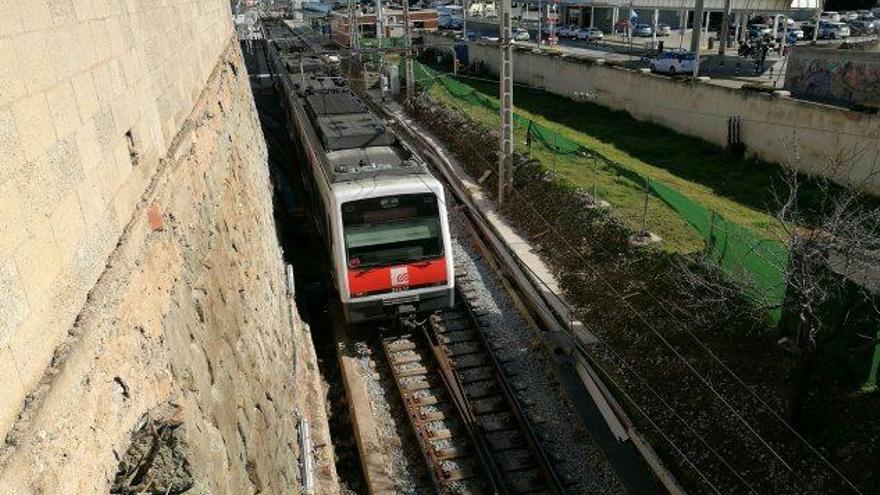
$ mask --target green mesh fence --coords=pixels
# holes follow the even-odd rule
[[[763,238],[752,231],[726,219],[718,213],[699,204],[664,183],[648,178],[647,182],[652,192],[674,210],[678,215],[699,232],[706,243],[706,253],[724,272],[728,276],[744,285],[747,294],[760,304],[770,307],[769,314],[774,322],[778,322],[782,314],[781,306],[785,293],[784,273],[788,262],[788,252],[786,246],[779,242]]]
[[[759,305],[771,308],[768,312],[774,322],[780,321],[785,290],[784,272],[788,262],[788,251],[782,243],[764,238],[747,228],[727,220],[716,212],[694,201],[663,182],[644,176],[604,156],[599,152],[531,120],[514,113],[514,122],[526,129],[527,146],[538,143],[557,155],[570,156],[587,156],[601,162],[620,176],[640,185],[644,185],[698,232],[705,242],[706,254],[726,275],[746,288],[746,293]],[[438,81],[448,94],[461,101],[495,111],[500,109],[497,99],[482,94],[466,84],[416,63],[416,80],[426,88]]]

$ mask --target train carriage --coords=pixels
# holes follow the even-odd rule
[[[278,89],[283,93],[290,129],[304,162],[307,188],[312,197],[319,226],[333,266],[334,282],[348,321],[354,323],[384,317],[402,310],[429,311],[453,306],[454,280],[452,252],[443,186],[429,172],[419,157],[372,113],[342,78],[335,77],[334,62],[313,48],[308,39],[274,25],[266,32],[268,55]]]

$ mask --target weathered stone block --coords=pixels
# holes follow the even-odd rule
[[[51,88],[46,94],[56,131],[59,137],[67,136],[75,131],[77,127],[81,124],[79,111],[73,88],[70,82],[64,81]]]
[[[25,84],[21,77],[12,70],[0,70],[0,108],[25,95]],[[0,37],[0,67],[15,67],[18,65],[15,50],[15,46],[12,40]],[[4,17],[0,14],[0,18]]]
[[[28,226],[22,208],[28,207],[22,200],[14,181],[8,181],[0,185],[0,260],[4,260],[10,257],[17,246],[24,240],[28,233]],[[0,313],[2,313],[2,304],[0,304]],[[0,315],[0,320],[4,319]]]
[[[76,248],[86,234],[86,229],[77,193],[75,189],[68,192],[57,205],[51,217],[51,225],[61,254],[62,260],[67,260],[76,254]]]
[[[12,112],[6,109],[0,109],[0,184],[5,183],[12,175],[16,171],[23,166],[25,160],[23,151],[15,125]]]
[[[24,2],[18,2],[12,9],[19,14],[22,25],[24,31],[33,31],[45,29],[52,26],[52,15],[46,0],[29,0]]]
[[[24,388],[19,377],[19,371],[8,347],[0,345],[0,374],[3,378],[4,387],[0,387],[0,424],[9,424],[17,415],[21,407],[21,399],[24,395]]]
[[[17,266],[12,258],[8,258],[0,263],[0,347],[5,347],[10,336],[26,319],[29,309],[25,290],[21,280]]]
[[[51,285],[54,278],[61,268],[61,255],[48,219],[43,218],[31,224],[32,233],[19,247],[13,257],[15,261],[30,307],[39,308],[41,312],[47,312],[45,306],[45,292]]]
[[[56,72],[52,64],[53,59],[49,52],[49,40],[44,31],[31,31],[18,35],[13,40],[18,72],[29,94],[45,90],[54,84],[57,80]]]
[[[35,159],[45,152],[56,139],[56,135],[52,121],[52,116],[44,93],[36,93],[15,102],[11,107],[18,136],[27,160]]]

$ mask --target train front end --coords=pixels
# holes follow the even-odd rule
[[[353,324],[392,316],[402,311],[426,312],[452,307],[454,300],[454,277],[453,260],[445,200],[442,185],[430,175],[419,175],[366,185],[362,183],[350,184],[338,189],[336,194],[339,207],[339,234],[337,283],[348,321]]]

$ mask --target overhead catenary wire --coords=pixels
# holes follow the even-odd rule
[[[774,448],[758,433],[754,429],[726,400],[722,398],[715,388],[711,386],[708,382],[666,339],[659,335],[654,327],[624,298],[615,290],[615,295],[625,303],[641,320],[647,324],[654,334],[661,338],[665,345],[671,349],[686,365],[714,394],[723,401],[727,408],[731,410],[756,437],[772,454],[790,470],[792,469],[788,464]],[[855,485],[838,469],[826,459],[814,447],[795,431],[793,431],[796,435],[813,453],[818,455],[820,460],[830,468],[837,475],[842,479],[847,486],[857,493],[861,493]],[[736,380],[757,399],[779,420],[789,428],[793,429],[762,399],[736,375]],[[581,259],[585,261],[584,265],[593,268],[577,250],[568,245],[567,247],[577,254]],[[552,223],[541,217],[544,221],[557,236],[564,236],[553,227]],[[477,151],[473,150],[476,156],[479,156],[487,165],[491,167]],[[529,207],[533,209],[533,206],[525,200]],[[516,193],[520,198],[524,199],[521,194]],[[607,284],[608,282],[604,278],[601,280]],[[692,333],[685,327],[684,329],[690,334]],[[682,324],[679,320],[675,319],[677,323]],[[718,358],[713,352],[712,357]],[[565,241],[570,242],[566,238],[562,237]],[[723,367],[729,369],[725,364]],[[661,305],[665,310],[665,306]]]
[[[671,349],[678,354],[677,350],[670,346]],[[780,457],[780,462],[781,460],[784,464],[785,462],[781,459]],[[496,82],[497,81],[491,80],[488,81]],[[707,386],[710,386],[710,390],[711,388],[711,387],[707,382]],[[526,85],[517,85],[520,86],[528,86]],[[726,368],[727,368],[726,365],[722,365]],[[698,374],[698,371],[697,373],[695,369],[694,372]],[[746,384],[742,383],[743,386],[746,386],[744,385]],[[635,308],[631,308],[634,310],[635,312]],[[668,342],[665,344],[669,345]],[[769,409],[771,411],[772,413],[772,409]],[[388,50],[384,50],[382,51],[386,51]],[[714,352],[712,355],[714,356]],[[679,353],[679,357],[681,357],[680,355]],[[581,254],[579,253],[578,253],[579,255]],[[747,389],[749,388],[747,387],[746,387]],[[716,394],[718,393],[716,392],[715,392]],[[473,78],[476,79],[478,78]],[[714,388],[713,391],[714,393]],[[450,44],[452,44],[451,42]],[[437,77],[439,77],[438,75]],[[531,206],[530,204],[529,206]],[[769,408],[769,406],[767,407]],[[619,297],[619,294],[618,295]],[[702,345],[702,342],[701,343]],[[732,374],[732,371],[731,372]],[[738,380],[738,377],[737,378]],[[771,450],[772,452],[772,449]],[[832,467],[833,469],[833,466]]]
[[[825,465],[831,469],[851,489],[860,493],[857,487],[832,463],[783,418],[738,375],[719,357],[712,351],[710,347],[695,334],[669,309],[668,305],[672,304],[683,312],[689,312],[673,301],[661,300],[649,291],[644,292],[657,303],[659,307],[672,318],[688,336],[692,338],[709,356],[716,363],[756,400],[778,421],[804,445],[814,455]],[[783,460],[777,452],[765,443],[768,448],[787,468],[791,469],[787,462]],[[610,254],[607,247],[599,245],[598,249]],[[693,366],[682,357],[688,367],[693,369]],[[673,347],[658,334],[667,346]],[[444,73],[434,77],[438,78],[449,74]],[[777,266],[781,271],[784,267]],[[703,377],[694,370],[701,378]]]
[[[839,469],[824,456],[786,421],[740,377],[732,370],[701,340],[669,310],[666,303],[671,303],[679,307],[683,312],[688,312],[672,301],[661,301],[649,292],[645,293],[657,302],[659,307],[671,316],[676,323],[693,339],[706,351],[713,361],[717,362],[725,372],[732,376],[736,382],[754,398],[778,421],[804,445],[814,455],[835,474],[851,489],[857,493],[861,493],[852,481],[847,478]],[[787,468],[792,469],[785,460],[755,431],[751,427],[737,411],[727,404],[730,409],[754,432],[756,436]],[[713,393],[718,394],[702,375],[682,356],[666,341],[661,337],[665,345],[669,346],[682,360],[701,380],[709,386]],[[605,246],[598,246],[599,250],[610,253]],[[632,308],[640,318],[644,320],[640,313],[634,308]],[[655,328],[651,327],[653,333],[656,333]],[[629,303],[623,299],[630,307]],[[578,254],[583,260],[582,255]],[[590,266],[587,262],[585,265]],[[557,235],[561,235],[557,231]],[[608,282],[603,279],[603,282]]]

